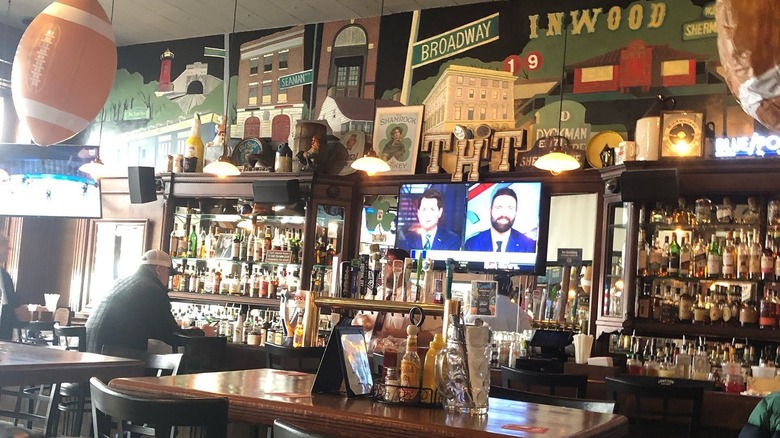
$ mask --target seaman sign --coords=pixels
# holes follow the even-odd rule
[[[499,38],[499,14],[495,13],[489,16],[427,39],[414,43],[412,54],[412,68],[417,67],[431,63],[488,43]]]
[[[313,73],[312,69],[311,69],[284,76],[279,77],[279,89],[284,89],[310,84],[313,82]]]

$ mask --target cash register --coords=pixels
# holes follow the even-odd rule
[[[568,358],[565,347],[572,344],[574,332],[568,331],[564,331],[537,329],[529,342],[529,356],[516,359],[515,368],[538,372],[557,373],[564,373],[564,365]]]

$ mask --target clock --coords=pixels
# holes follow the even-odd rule
[[[699,112],[683,111],[663,111],[661,117],[661,148],[660,155],[663,158],[678,157],[701,157],[703,153],[703,113]]]

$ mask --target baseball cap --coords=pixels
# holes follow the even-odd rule
[[[141,260],[141,264],[152,265],[167,267],[170,269],[172,275],[178,274],[180,272],[173,268],[172,261],[171,257],[165,252],[160,250],[150,250],[143,254]]]

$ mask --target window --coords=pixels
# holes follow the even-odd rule
[[[289,50],[285,50],[278,53],[279,70],[288,68],[288,64]]]
[[[255,75],[258,73],[259,67],[259,58],[257,57],[253,57],[249,59],[250,68],[250,72],[249,70],[250,75]]]
[[[335,40],[334,46],[339,47],[367,45],[367,37],[365,31],[360,27],[355,25],[351,25],[346,27],[340,31]]]
[[[483,100],[487,98],[487,90],[483,89],[482,89],[480,93],[480,98],[483,99]]]
[[[486,109],[485,107],[481,107],[480,110],[480,120],[485,120],[486,118]]]
[[[508,98],[507,92],[503,92],[502,95],[502,100],[505,100],[505,102]]]
[[[476,83],[476,78],[472,77],[470,77],[468,83],[470,85],[475,85]]]
[[[264,81],[262,87],[262,104],[270,104],[271,102],[272,87],[270,81]]]
[[[456,90],[456,97],[462,97],[462,88],[458,87]]]
[[[351,57],[337,60],[336,65],[334,89],[332,91],[334,96],[355,97],[360,97],[360,89],[362,69],[362,65],[355,64],[363,59]]]
[[[488,83],[488,79],[486,78],[481,78],[480,82],[480,86],[485,87],[487,87]]]
[[[468,109],[467,120],[474,120],[474,109],[473,107],[469,107]]]
[[[461,115],[462,117],[461,110],[462,108],[460,107],[456,107],[455,110],[455,120],[461,120]]]
[[[497,90],[493,90],[492,94],[492,98],[493,100],[497,100],[498,98],[498,92]]]
[[[286,103],[287,101],[287,89],[279,89],[278,93],[277,94],[277,103]]]
[[[270,55],[264,55],[263,59],[264,61],[264,72],[268,72],[272,71],[272,67],[273,67],[272,63],[273,59],[273,54],[268,54]]]
[[[258,91],[258,84],[256,83],[250,83],[248,87],[248,105],[257,105]]]
[[[468,98],[473,99],[475,95],[475,90],[472,88],[470,88],[468,94]]]
[[[492,86],[493,88],[497,88],[499,87],[499,83],[498,80],[492,80]]]
[[[463,76],[461,75],[457,75],[456,78],[456,83],[459,84],[463,84]]]

